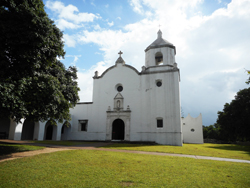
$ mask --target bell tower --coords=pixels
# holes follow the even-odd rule
[[[166,40],[162,38],[162,33],[160,29],[157,33],[157,39],[145,49],[145,64],[146,68],[149,68],[155,66],[167,65],[174,66],[175,60],[176,49],[175,46]]]

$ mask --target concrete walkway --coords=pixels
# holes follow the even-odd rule
[[[168,153],[152,152],[138,151],[126,150],[122,150],[106,148],[98,148],[101,147],[106,146],[112,144],[112,142],[83,142],[83,144],[78,146],[68,146],[52,145],[44,144],[32,143],[28,141],[24,141],[4,140],[0,140],[0,143],[22,144],[29,145],[41,146],[48,147],[43,150],[40,150],[23,152],[12,154],[14,158],[18,158],[23,157],[35,155],[42,153],[47,153],[65,150],[73,150],[77,149],[92,150],[106,151],[119,152],[130,153],[141,154],[152,155],[165,156],[186,157],[196,159],[203,159],[210,160],[223,161],[232,162],[245,163],[249,163],[250,165],[250,160],[242,160],[238,159],[222,158],[217,157],[201,156],[194,155],[176,154]],[[7,159],[5,158],[0,158],[0,162],[4,161]],[[7,157],[10,158],[6,160],[11,160],[11,157]],[[42,152],[37,152],[40,151]]]

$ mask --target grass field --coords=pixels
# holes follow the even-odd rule
[[[188,158],[157,156],[116,152],[89,150],[71,150],[59,152],[39,155],[0,163],[0,187],[8,188],[9,187],[39,187],[43,188],[50,187],[138,187],[250,187],[250,164],[236,163],[205,160],[199,160]]]
[[[20,152],[29,151],[37,150],[45,148],[46,147],[36,146],[23,145],[11,144],[1,144],[0,142],[0,156],[4,155],[8,155],[8,154]],[[1,184],[0,186],[1,188]]]
[[[46,140],[44,141],[31,141],[32,143],[43,144],[56,145],[71,146],[83,145],[89,142],[83,142],[67,141],[58,141]]]
[[[217,157],[228,158],[239,159],[250,160],[250,146],[241,145],[229,144],[207,144],[209,143],[203,144],[183,144],[183,147],[177,146],[155,145],[130,144],[126,144],[116,143],[118,144],[114,144],[107,146],[103,147],[105,148],[118,149],[126,150],[130,150],[158,152],[171,153],[182,154],[195,155],[208,156]]]

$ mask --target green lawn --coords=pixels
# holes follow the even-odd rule
[[[114,144],[103,147],[106,148],[117,149],[128,150],[147,151],[154,152],[158,152],[171,153],[182,154],[195,155],[208,156],[217,157],[228,158],[239,159],[250,160],[250,146],[237,145],[233,144],[207,144],[209,143],[203,144],[183,144],[183,147],[177,146],[155,145],[130,144],[123,144],[117,143],[119,144]]]
[[[46,140],[44,141],[31,141],[32,143],[43,144],[56,145],[71,146],[85,145],[85,144],[89,142],[83,142],[67,141],[58,141]]]
[[[36,146],[23,145],[11,144],[1,144],[0,142],[0,156],[4,155],[8,155],[8,154],[20,152],[29,151],[37,150],[45,148],[46,147]],[[1,184],[0,186],[1,188]]]
[[[91,150],[71,150],[33,156],[0,163],[0,187],[8,188],[9,187],[39,187],[43,188],[50,187],[138,187],[250,187],[250,164],[225,162],[206,160],[198,160],[190,158],[173,157],[165,156],[157,156],[138,154]]]

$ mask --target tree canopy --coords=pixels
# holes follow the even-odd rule
[[[217,122],[220,126],[220,137],[222,140],[231,141],[250,141],[250,87],[239,91],[235,97],[236,98],[230,102],[232,103],[225,103],[223,111],[218,111],[218,117]]]
[[[23,118],[28,118],[37,121],[41,121],[51,119],[61,121],[70,119],[69,108],[73,107],[79,99],[78,94],[79,89],[77,85],[77,69],[74,67],[65,68],[64,66],[58,59],[64,57],[65,53],[63,48],[64,44],[62,39],[63,34],[55,25],[45,12],[42,0],[1,0],[0,3],[0,104],[0,117],[7,117],[19,121]]]

